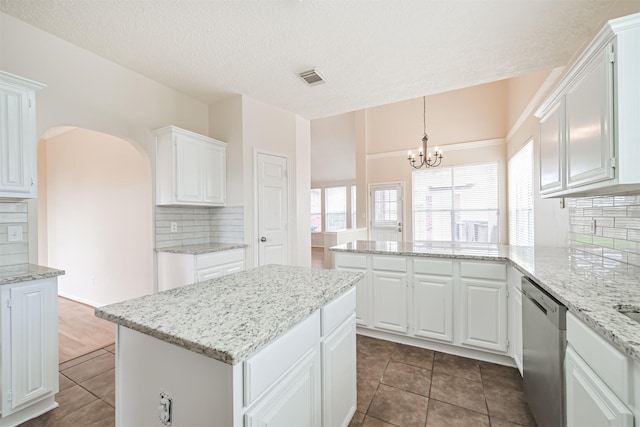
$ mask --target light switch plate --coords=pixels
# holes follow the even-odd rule
[[[22,241],[23,239],[23,235],[22,226],[9,226],[7,227],[8,237],[8,242],[15,242]]]

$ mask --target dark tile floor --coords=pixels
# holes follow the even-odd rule
[[[56,397],[59,407],[21,425],[25,427],[68,427],[86,426],[105,427],[113,427],[115,423],[115,369],[114,344],[104,348],[65,362],[59,365],[59,392]]]
[[[490,427],[535,426],[524,398],[522,387],[522,379],[517,369],[390,342],[357,335],[357,370],[358,392],[357,411],[350,423],[350,427],[418,426],[423,427]]]
[[[358,392],[357,410],[349,427],[419,426],[424,427],[505,427],[535,426],[523,397],[522,380],[516,369],[357,335],[357,370]],[[115,395],[114,346],[111,345],[59,365],[60,392],[55,396],[60,407],[22,425],[30,427],[103,426],[113,427],[115,423]]]

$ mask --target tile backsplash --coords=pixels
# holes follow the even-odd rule
[[[640,266],[640,193],[629,195],[574,198],[568,200],[570,219],[569,246],[573,247],[602,258],[602,263],[609,266],[624,265]],[[595,219],[595,229],[592,233],[592,223]]]
[[[156,227],[156,248],[158,249],[176,246],[206,243],[210,242],[231,243],[244,243],[244,215],[242,206],[230,207],[171,207],[157,206],[155,215]],[[177,232],[171,232],[171,222],[176,222]]]
[[[10,202],[2,201],[0,204],[0,267],[4,266],[27,263],[29,259],[28,248],[28,214],[26,202]],[[8,227],[17,226],[22,227],[22,240],[14,242],[9,242]]]

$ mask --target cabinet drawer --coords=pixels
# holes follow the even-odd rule
[[[413,262],[414,268],[414,273],[422,274],[452,276],[453,272],[453,260],[420,259],[416,258]]]
[[[320,311],[318,310],[305,320],[261,350],[244,362],[244,407],[249,406],[255,401],[294,365],[307,351],[318,343],[320,339]]]
[[[220,265],[244,260],[244,249],[235,249],[233,250],[224,251],[202,254],[196,256],[196,269],[202,269],[216,266]]]
[[[463,277],[499,280],[507,280],[507,267],[505,263],[488,262],[476,262],[462,261],[460,265],[461,276]]]
[[[321,315],[322,336],[326,336],[342,322],[355,312],[356,304],[356,290],[355,287],[335,299],[322,308]]]
[[[630,400],[630,395],[629,378],[632,378],[630,359],[611,345],[596,332],[571,313],[567,313],[566,323],[567,329],[567,340],[579,355],[619,398],[626,402]]]
[[[401,272],[406,272],[407,266],[406,258],[402,257],[374,256],[372,260],[372,265],[374,270],[396,271]]]
[[[335,259],[336,267],[343,267],[360,268],[364,269],[367,268],[367,260],[365,255],[359,255],[343,253],[335,253]]]

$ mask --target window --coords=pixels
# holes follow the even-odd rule
[[[487,164],[467,165],[413,171],[413,224],[415,241],[483,242],[498,243],[498,201],[499,197],[498,180],[498,163],[488,163]]]
[[[311,232],[321,232],[322,228],[321,219],[322,219],[321,212],[321,189],[311,189],[310,198]]]
[[[333,231],[342,230],[348,228],[346,223],[347,217],[346,206],[347,202],[346,193],[346,187],[333,187],[325,189],[325,202],[326,218],[325,223],[326,231]]]
[[[533,179],[533,141],[529,140],[508,162],[508,185],[509,199],[508,203],[509,211],[509,244],[516,246],[533,246],[534,242]]]
[[[351,228],[355,229],[356,227],[357,229],[356,200],[356,186],[354,185],[350,187],[351,194]]]

